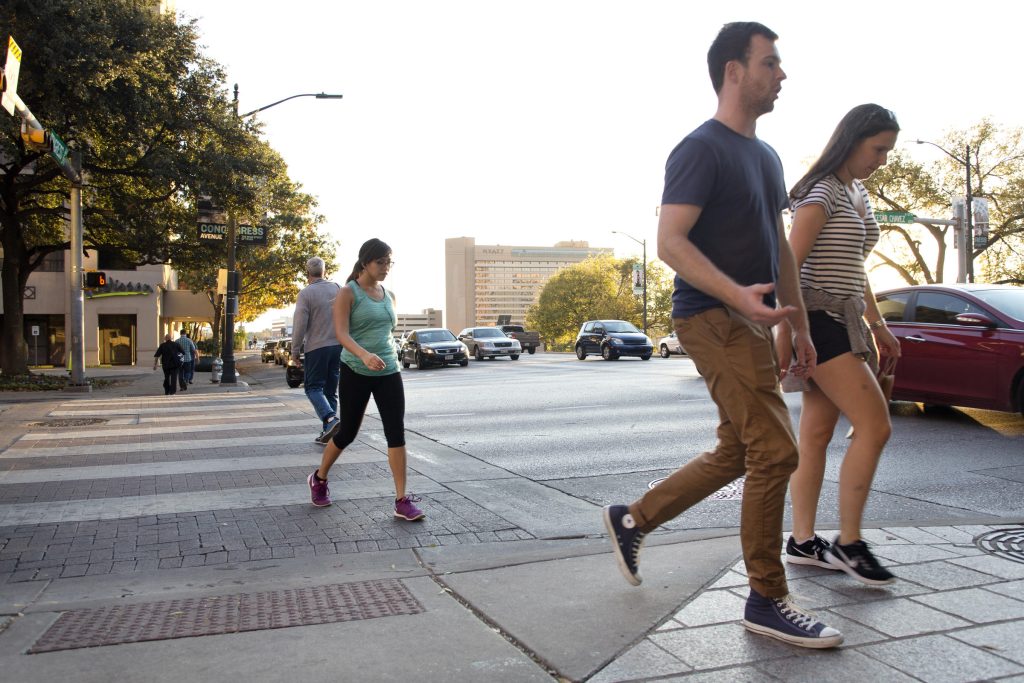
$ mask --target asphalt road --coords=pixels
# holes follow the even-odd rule
[[[629,501],[641,494],[648,482],[663,476],[702,451],[713,448],[717,411],[692,363],[686,358],[623,359],[609,363],[595,357],[582,362],[567,354],[538,354],[514,360],[472,361],[469,366],[404,371],[407,400],[407,429],[524,477],[599,504]],[[880,464],[866,516],[866,524],[923,523],[1024,519],[1024,419],[1020,415],[967,409],[925,409],[914,403],[895,403],[892,408],[894,432]],[[819,509],[819,526],[834,525],[838,477],[848,424],[841,420],[829,450],[826,480]],[[733,526],[737,523],[738,499],[704,502],[682,516],[674,526],[687,528]],[[282,368],[250,362],[245,371],[270,386],[284,385]],[[799,418],[800,396],[786,396],[795,421]],[[300,388],[291,393],[297,406],[306,401]],[[364,429],[379,430],[379,422],[369,419]]]

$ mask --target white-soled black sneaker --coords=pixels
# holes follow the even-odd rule
[[[817,535],[807,541],[798,544],[792,534],[787,541],[786,550],[786,559],[787,563],[815,566],[833,570],[839,569],[829,563],[825,555],[831,544],[826,540]]]
[[[619,568],[626,580],[632,585],[638,586],[643,582],[638,569],[639,553],[646,535],[638,528],[634,519],[626,505],[614,505],[603,508],[604,523],[610,538]]]
[[[340,420],[336,417],[327,423],[324,429],[315,440],[316,443],[325,444],[332,439],[340,427]]]
[[[893,583],[897,578],[885,568],[881,566],[865,542],[860,540],[850,544],[840,545],[838,536],[826,552],[825,557],[832,566],[845,572],[857,580],[867,585],[873,586],[886,585]]]
[[[750,631],[802,647],[811,648],[830,648],[842,644],[843,636],[838,630],[819,621],[815,615],[796,606],[789,595],[782,598],[767,598],[751,589],[745,608],[743,624]]]

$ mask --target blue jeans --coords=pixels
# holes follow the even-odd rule
[[[179,367],[179,379],[182,389],[186,388],[188,383],[191,383],[193,379],[194,373],[195,360],[190,361],[186,361]]]
[[[339,383],[340,367],[341,345],[334,345],[306,352],[304,356],[304,383],[306,395],[318,416],[326,426],[326,422],[335,415],[338,406],[337,393]]]

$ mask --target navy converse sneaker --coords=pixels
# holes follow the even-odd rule
[[[638,555],[646,534],[637,528],[635,520],[629,512],[628,506],[622,505],[612,505],[604,508],[603,512],[604,520],[620,570],[628,582],[635,586],[639,586],[642,581],[638,567]]]
[[[865,542],[860,540],[850,544],[840,545],[838,536],[825,553],[826,560],[835,568],[843,571],[864,584],[873,586],[890,584],[897,580],[895,576],[885,568],[881,566]]]
[[[746,603],[743,624],[750,631],[802,647],[813,648],[829,648],[839,646],[844,638],[839,631],[822,623],[812,614],[796,606],[789,595],[782,598],[766,598],[752,589]]]
[[[798,544],[792,534],[787,541],[786,550],[786,561],[789,563],[816,566],[834,570],[838,568],[830,564],[825,556],[825,552],[830,548],[830,542],[816,535],[809,540]]]

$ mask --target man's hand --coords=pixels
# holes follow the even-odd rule
[[[797,309],[791,305],[779,308],[773,308],[764,304],[763,296],[774,292],[774,284],[767,283],[765,284],[755,284],[740,288],[738,296],[733,300],[732,305],[739,313],[752,322],[771,327],[786,319],[790,314],[795,313]]]

